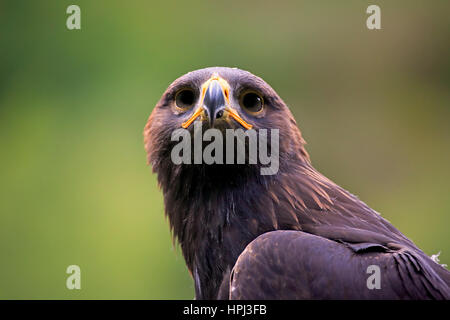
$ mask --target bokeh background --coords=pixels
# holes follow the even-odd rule
[[[306,139],[314,167],[371,205],[430,255],[442,251],[441,262],[450,264],[450,170],[450,58],[450,1],[444,1],[166,1],[0,1],[0,299],[193,299],[193,285],[179,250],[172,242],[155,176],[147,165],[142,139],[143,128],[153,107],[170,82],[188,71],[209,66],[231,66],[248,70],[264,78],[290,106]],[[366,9],[371,3],[381,6],[382,31],[371,31],[366,28]],[[69,291],[65,286],[67,265],[79,264],[82,274],[82,289]],[[81,30],[66,30],[66,7],[77,3],[81,8]]]

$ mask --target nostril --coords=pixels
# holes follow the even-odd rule
[[[221,118],[223,115],[223,110],[219,110],[216,115],[216,118]]]

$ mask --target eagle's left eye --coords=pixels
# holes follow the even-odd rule
[[[260,112],[263,108],[264,103],[263,99],[260,95],[255,92],[251,91],[247,92],[246,92],[241,96],[240,101],[241,106],[248,111],[252,113],[256,113]]]
[[[183,89],[179,91],[178,91],[175,97],[175,102],[177,106],[178,107],[182,109],[187,109],[192,107],[195,101],[195,94],[193,90],[191,89]]]

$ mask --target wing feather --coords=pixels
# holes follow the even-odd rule
[[[231,273],[229,299],[450,299],[448,280],[442,279],[424,259],[409,248],[390,244],[382,245],[375,243],[350,243],[334,241],[324,237],[300,231],[274,231],[263,234],[250,243],[239,257]],[[378,265],[380,272],[381,289],[370,289],[366,283],[371,275],[368,271],[369,265]]]

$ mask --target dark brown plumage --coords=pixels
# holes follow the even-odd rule
[[[228,68],[207,68],[186,74],[170,85],[152,112],[144,131],[148,161],[156,172],[164,197],[165,209],[174,235],[179,242],[188,268],[194,278],[196,299],[329,299],[450,299],[450,273],[432,260],[386,220],[356,197],[326,178],[312,167],[302,136],[290,111],[274,90],[261,79],[246,71]],[[251,124],[255,130],[276,128],[280,130],[279,149],[279,170],[277,174],[264,176],[259,173],[260,165],[183,164],[175,166],[170,157],[172,147],[171,134],[184,123],[192,133],[189,120],[202,121],[203,128],[208,128],[212,122],[196,118],[195,111],[201,101],[201,87],[215,74],[229,83],[229,104],[246,123]],[[259,93],[264,102],[264,109],[256,115],[245,110],[239,105],[239,97],[248,90]],[[195,106],[182,111],[175,106],[175,96],[184,87],[195,92]],[[369,290],[366,285],[368,265],[381,266],[381,289]],[[240,124],[227,116],[218,128],[240,128]]]

